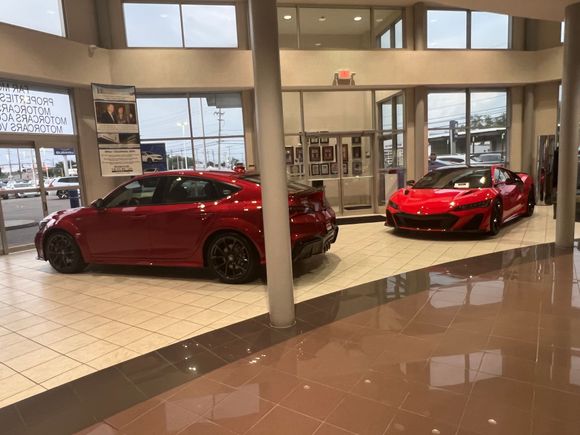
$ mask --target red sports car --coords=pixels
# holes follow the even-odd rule
[[[386,213],[386,225],[402,230],[425,231],[469,231],[487,233],[494,235],[498,233],[502,224],[519,216],[532,216],[535,205],[534,189],[532,177],[522,173],[517,174],[500,166],[483,167],[450,166],[431,171],[416,183],[410,182],[411,186],[401,189],[393,194],[388,202]]]
[[[197,267],[208,267],[225,283],[243,283],[255,278],[259,265],[265,263],[260,178],[258,174],[218,172],[171,171],[154,173],[137,177],[123,184],[104,198],[96,200],[91,206],[56,212],[41,221],[35,242],[39,258],[49,261],[53,268],[62,273],[81,272],[88,263]],[[322,190],[288,181],[292,253],[295,260],[304,258],[327,251],[338,236],[335,214],[327,202]]]

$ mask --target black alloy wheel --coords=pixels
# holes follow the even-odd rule
[[[492,210],[490,220],[490,229],[489,234],[493,235],[497,235],[500,231],[502,219],[502,205],[500,201],[496,199],[492,204]]]
[[[535,201],[535,196],[532,190],[528,195],[527,208],[525,215],[526,217],[530,217],[533,215],[535,207],[536,202]]]
[[[210,242],[207,253],[207,264],[212,271],[222,282],[232,284],[239,284],[251,281],[256,277],[258,265],[257,253],[253,245],[244,237],[235,233],[225,233],[217,236]]]
[[[61,273],[71,274],[81,272],[86,266],[79,248],[73,237],[67,233],[59,231],[49,235],[45,245],[45,257],[54,269]]]

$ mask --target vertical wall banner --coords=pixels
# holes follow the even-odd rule
[[[152,172],[167,171],[167,156],[165,143],[148,143],[146,144],[141,144],[141,156],[143,172]]]
[[[95,111],[95,116],[101,171],[101,175],[105,177],[141,175],[143,171],[139,131],[137,120],[136,99],[134,86],[119,86],[92,84],[92,88]]]

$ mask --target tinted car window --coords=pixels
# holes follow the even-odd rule
[[[172,177],[168,179],[167,186],[161,201],[165,204],[172,204],[211,201],[217,198],[216,191],[211,181],[192,177]]]
[[[118,189],[109,196],[105,201],[105,207],[109,208],[114,207],[140,206],[153,204],[155,192],[160,181],[160,177],[149,177],[144,179],[134,180]]]
[[[432,171],[416,183],[413,188],[418,189],[457,189],[482,188],[491,187],[490,170],[486,168],[460,168],[462,169]]]

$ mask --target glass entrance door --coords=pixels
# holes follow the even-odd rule
[[[372,165],[372,135],[326,134],[306,135],[306,144],[304,152],[309,183],[316,187],[323,187],[328,201],[338,215],[351,215],[368,214],[374,212],[372,191],[374,179]]]
[[[32,144],[12,146],[0,144],[0,254],[32,248],[39,222],[48,214],[59,210],[81,206],[76,153],[74,148],[57,147],[43,148]]]

